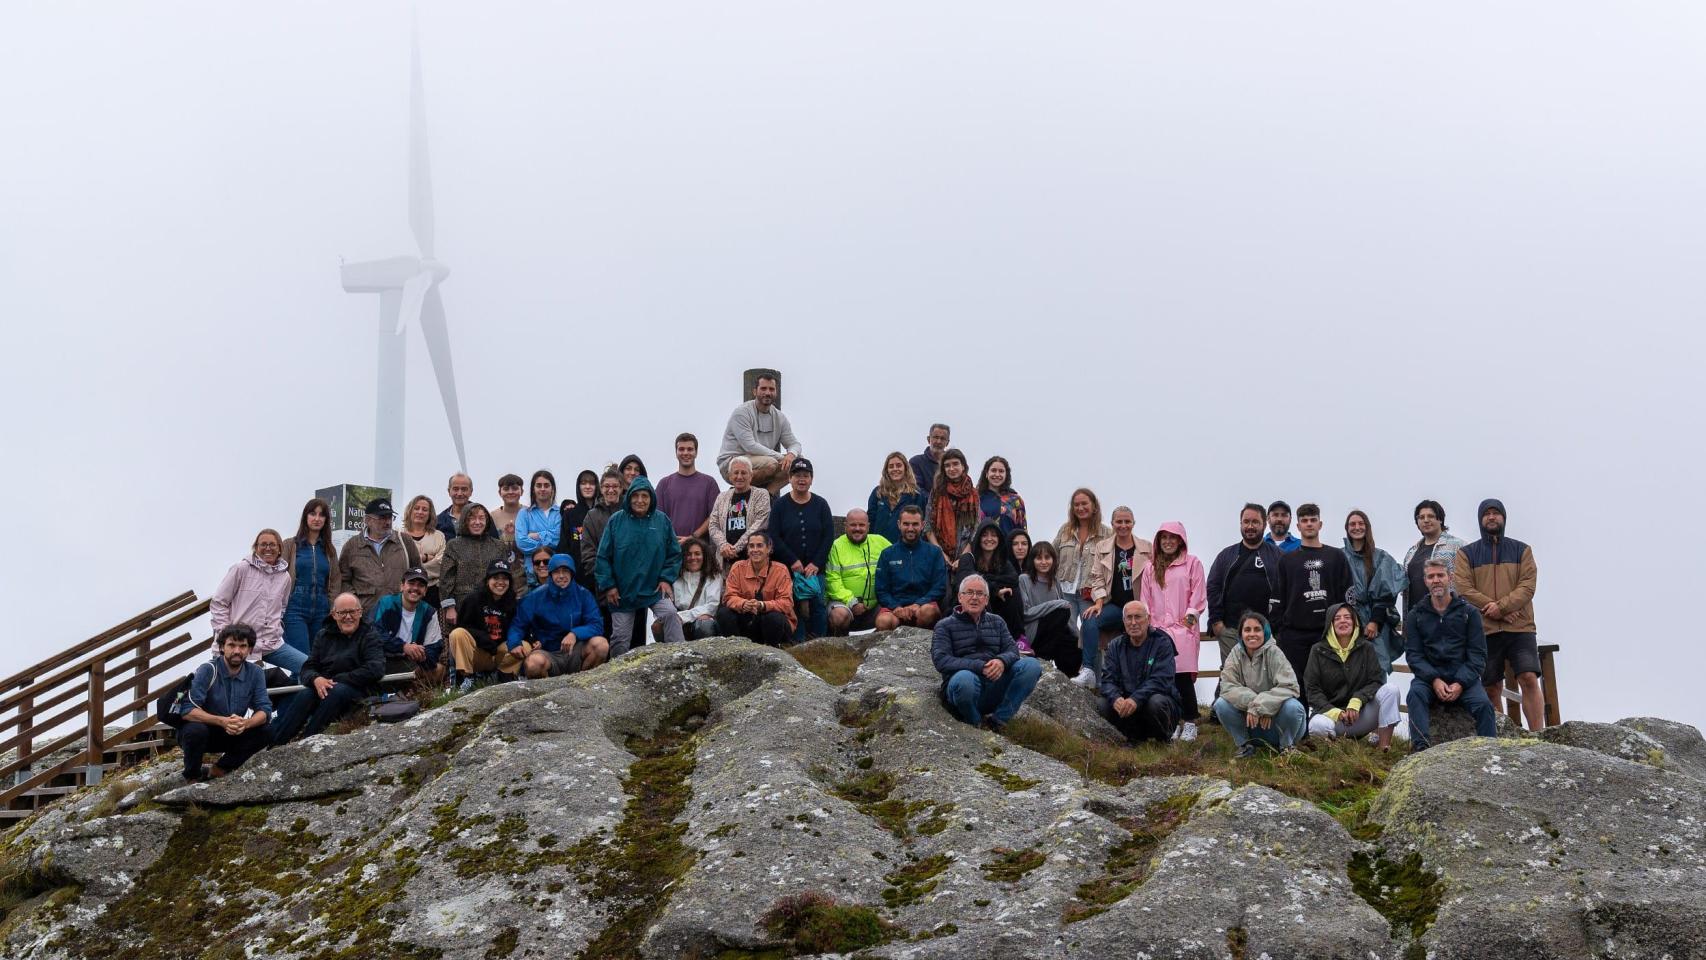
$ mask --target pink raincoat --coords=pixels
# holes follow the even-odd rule
[[[248,659],[257,662],[264,656],[280,648],[283,643],[282,616],[292,586],[286,562],[282,559],[269,566],[252,554],[231,567],[210,598],[210,611],[214,635],[230,623],[246,623],[256,631],[257,639]]]
[[[1139,576],[1138,597],[1149,609],[1152,625],[1168,633],[1177,649],[1176,670],[1180,673],[1197,673],[1200,642],[1200,620],[1207,607],[1205,573],[1201,561],[1189,553],[1184,526],[1176,520],[1161,524],[1153,542],[1155,554],[1160,554],[1160,533],[1173,533],[1184,543],[1180,556],[1167,568],[1164,587],[1155,583],[1153,564],[1145,563]],[[1196,615],[1199,620],[1199,626],[1190,626],[1185,621],[1186,615]]]

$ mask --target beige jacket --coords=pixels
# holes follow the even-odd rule
[[[1115,554],[1115,538],[1110,536],[1097,542],[1090,583],[1092,602],[1104,601],[1110,596]],[[1152,546],[1149,540],[1134,536],[1136,553],[1133,559],[1134,567],[1132,574],[1134,599],[1137,593],[1137,580],[1141,573],[1141,567],[1149,563],[1152,556]]]
[[[1096,549],[1101,542],[1112,537],[1113,531],[1107,525],[1102,525],[1095,536],[1086,541],[1081,551],[1073,527],[1063,526],[1053,541],[1057,554],[1057,578],[1064,590],[1075,595],[1081,590],[1089,587]]]

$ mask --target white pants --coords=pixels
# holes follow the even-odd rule
[[[1363,709],[1354,725],[1331,719],[1324,712],[1313,714],[1308,723],[1308,735],[1327,737],[1361,737],[1373,732],[1378,727],[1386,727],[1397,723],[1399,719],[1398,695],[1390,684],[1383,684],[1376,693],[1376,710]]]

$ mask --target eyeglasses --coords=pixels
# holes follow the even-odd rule
[[[358,617],[362,611],[358,610],[351,610],[333,611],[332,616],[339,618],[345,618]]]
[[[967,589],[965,590],[961,590],[961,594],[965,596],[982,597],[986,597],[989,595],[987,591],[971,589]]]

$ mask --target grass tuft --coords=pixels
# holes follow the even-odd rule
[[[896,938],[900,931],[884,920],[871,908],[839,905],[830,897],[815,890],[779,899],[760,919],[760,924],[771,936],[786,940],[796,954],[846,953],[878,945]]]

